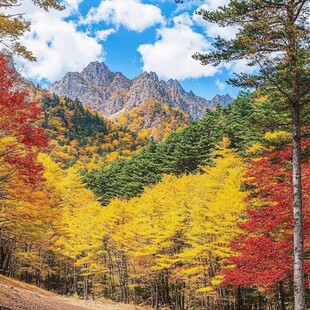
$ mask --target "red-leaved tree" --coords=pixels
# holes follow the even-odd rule
[[[9,67],[5,58],[0,54],[0,161],[2,168],[0,178],[3,182],[14,173],[18,173],[20,177],[26,177],[30,181],[34,181],[39,177],[42,170],[41,165],[36,162],[36,158],[38,149],[47,146],[47,140],[44,135],[44,131],[36,125],[41,113],[41,110],[37,102],[33,102],[27,99],[27,94],[23,91],[18,91],[19,83],[17,75]]]
[[[247,221],[241,227],[245,233],[233,241],[232,247],[238,254],[231,257],[228,262],[235,268],[225,270],[225,284],[248,287],[255,286],[269,290],[277,288],[284,283],[292,283],[293,275],[293,217],[292,210],[291,167],[292,147],[287,147],[280,150],[276,150],[264,156],[260,160],[252,162],[249,167],[249,185],[253,190],[249,202],[250,206],[247,211]],[[302,142],[305,155],[303,161],[303,185],[304,223],[305,249],[306,257],[310,250],[310,163],[309,152],[310,138]],[[309,281],[310,269],[310,261],[306,259],[305,263],[306,281]]]
[[[30,100],[24,91],[19,90],[20,85],[16,73],[10,69],[6,60],[1,54],[0,56],[0,209],[0,273],[5,274],[9,267],[12,254],[12,249],[16,240],[16,223],[20,223],[26,219],[25,213],[27,216],[27,220],[31,221],[29,209],[29,202],[32,198],[30,193],[34,192],[35,188],[43,179],[43,166],[37,162],[37,155],[40,150],[48,145],[48,141],[44,135],[43,129],[37,127],[37,123],[41,113],[41,110],[37,103]],[[21,212],[23,208],[28,208],[27,212]]]

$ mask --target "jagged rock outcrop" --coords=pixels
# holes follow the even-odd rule
[[[96,61],[91,63],[86,67],[84,68],[80,74],[83,79],[88,83],[91,85],[98,87],[105,87],[109,85],[112,81],[115,75],[115,74],[111,72],[107,66],[104,63],[100,63]]]
[[[226,106],[232,101],[232,97],[230,95],[226,94],[227,95],[217,95],[212,98],[212,100],[210,100],[211,105],[210,106],[211,108],[215,107],[220,104],[220,105],[225,106]]]
[[[12,54],[5,54],[1,53],[2,57],[3,55],[7,62],[7,64],[9,69],[12,70],[14,81],[14,85],[13,89],[15,90],[22,91],[26,92],[29,95],[27,96],[29,100],[33,99],[31,95],[33,95],[31,93],[34,87],[34,84],[29,81],[25,78],[23,77],[19,71],[17,71]]]
[[[146,99],[151,98],[157,99],[165,103],[169,103],[169,99],[166,88],[164,86],[159,80],[157,75],[153,72],[147,73],[149,72],[144,72],[134,79],[132,86],[129,91],[129,96],[127,104],[129,110],[136,107]]]
[[[186,92],[182,87],[179,81],[171,79],[165,83],[168,89],[169,97],[171,98],[172,106],[178,108],[182,110],[191,116],[191,118],[195,120],[200,118],[204,115],[206,108],[211,108],[210,101],[202,97],[195,95],[192,91]]]
[[[115,73],[111,72],[104,63],[92,62],[80,72],[69,72],[61,80],[56,82],[49,88],[49,92],[74,99],[78,99],[86,106],[106,116],[111,116],[117,113],[125,111],[129,111],[140,105],[147,99],[156,99],[171,107],[177,108],[190,115],[193,120],[201,118],[204,114],[207,108],[214,108],[218,103],[225,106],[233,100],[229,95],[222,96],[218,95],[211,100],[208,100],[202,97],[196,96],[192,91],[186,92],[182,87],[179,81],[170,79],[166,82],[160,80],[155,72],[144,72],[132,80],[129,79],[119,72]]]

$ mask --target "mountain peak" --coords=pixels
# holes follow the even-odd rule
[[[190,115],[191,119],[195,120],[200,118],[204,115],[207,108],[213,108],[219,103],[226,106],[233,99],[228,95],[221,96],[217,95],[211,101],[195,95],[192,91],[188,92],[185,91],[178,80],[171,79],[166,82],[159,79],[158,75],[154,72],[143,72],[132,80],[129,79],[120,72],[115,73],[110,71],[106,64],[95,61],[92,62],[79,73],[77,72],[69,73],[60,81],[54,83],[48,90],[62,96],[66,96],[72,99],[78,98],[84,105],[104,115],[109,116],[113,115],[122,111],[129,111],[139,106],[148,99],[155,99],[171,107],[181,110]]]
[[[63,79],[70,79],[78,76],[81,74],[78,72],[67,72],[64,77]]]
[[[159,81],[158,75],[154,72],[152,70],[149,74],[151,78],[155,81]]]
[[[107,66],[107,65],[102,62],[94,61],[96,62],[92,62],[86,67],[82,70],[81,75],[85,80],[91,84],[98,86],[103,86],[107,85],[112,81],[114,77],[114,73],[111,72]]]
[[[107,65],[103,62],[95,61],[94,62],[90,62],[81,72],[81,74],[85,73],[87,74],[88,72],[95,71],[99,73],[106,72],[110,73],[111,72]]]
[[[167,80],[166,84],[169,85],[173,85],[177,83],[178,85],[179,83],[179,81],[175,79],[171,79]]]
[[[156,73],[152,71],[150,72],[145,71],[143,72],[134,79],[134,80],[139,79],[148,79],[152,80],[156,82],[159,82],[159,79]]]
[[[89,68],[97,68],[95,67],[101,68],[99,67],[104,68],[109,70],[107,65],[103,62],[95,61],[91,62],[83,69],[86,70]]]
[[[169,88],[176,88],[180,89],[184,90],[183,89],[179,81],[175,79],[170,79],[166,82],[166,86]]]
[[[230,103],[234,100],[233,99],[229,94],[223,95],[216,94],[211,100],[212,104],[211,104],[213,108],[219,104],[225,107]]]
[[[195,95],[195,94],[191,89],[188,94],[190,97],[194,97]]]

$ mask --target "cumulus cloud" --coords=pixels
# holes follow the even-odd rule
[[[230,71],[238,74],[243,73],[249,73],[247,74],[253,73],[253,72],[258,70],[259,69],[258,65],[256,66],[250,66],[248,65],[249,61],[246,59],[239,59],[241,60],[236,60],[231,62],[224,65],[225,68]]]
[[[208,10],[212,11],[215,10],[221,6],[227,6],[231,0],[207,0],[205,5],[205,9]]]
[[[66,0],[64,1],[66,8],[67,11],[72,11],[70,12],[78,10],[79,5],[84,1],[82,0]]]
[[[234,38],[237,32],[238,32],[238,28],[229,26],[230,27],[221,27],[218,25],[204,20],[202,16],[195,13],[193,15],[193,19],[197,25],[201,26],[204,30],[206,35],[210,37],[217,37],[219,36],[227,40]],[[200,6],[197,10],[197,11],[204,10],[210,10],[210,11],[214,10],[220,6],[223,5],[228,4],[226,3],[230,1],[222,0],[219,0],[215,1],[210,1],[205,4]]]
[[[68,71],[79,71],[91,61],[104,59],[104,52],[102,47],[95,38],[90,37],[86,33],[78,31],[76,26],[73,22],[69,22],[64,19],[77,9],[81,0],[68,0],[66,10],[61,12],[55,11],[46,12],[32,5],[31,1],[27,0],[23,2],[24,7],[20,9],[26,12],[25,18],[32,21],[31,32],[27,32],[22,39],[22,43],[37,57],[37,62],[33,63],[21,58],[17,59],[17,64],[21,67],[22,74],[31,79],[35,79],[38,82],[45,80],[52,82],[60,78]]]
[[[92,8],[87,15],[85,19],[81,21],[81,23],[88,24],[98,23],[103,21],[118,26],[122,25],[128,29],[135,31],[140,32],[156,24],[164,24],[164,18],[161,13],[161,10],[156,6],[149,4],[144,4],[137,0],[105,0],[101,2],[98,8]]]
[[[217,24],[211,23],[203,19],[201,15],[194,13],[192,18],[195,24],[203,28],[206,36],[211,38],[215,38],[219,36],[227,40],[234,39],[240,28],[231,26],[227,27],[221,27]],[[252,73],[258,69],[256,66],[248,66],[248,61],[245,59],[238,60],[228,63],[224,64],[219,68],[224,68],[232,72],[239,74],[242,72],[245,73]],[[198,11],[202,10],[211,11],[216,10],[218,7],[227,5],[231,0],[207,0],[205,4],[201,5],[197,10]],[[219,80],[216,84],[221,91],[222,85]]]
[[[219,90],[221,90],[221,91],[225,89],[226,87],[226,83],[222,82],[218,79],[216,79],[215,83]]]
[[[109,35],[110,35],[116,32],[116,30],[112,28],[111,29],[107,29],[98,31],[96,33],[96,39],[100,41],[106,41]]]
[[[184,13],[174,17],[173,21],[175,26],[180,26],[184,25],[191,26],[194,24],[192,19],[189,13]]]
[[[157,31],[157,41],[153,44],[146,44],[138,46],[138,50],[142,57],[143,65],[143,69],[146,71],[156,71],[161,78],[167,79],[171,78],[180,79],[205,77],[214,75],[218,70],[211,65],[203,66],[197,61],[192,58],[192,55],[197,52],[206,53],[210,48],[210,44],[203,35],[194,31],[191,27],[187,14],[183,14],[174,18],[174,26],[170,28],[163,27]]]

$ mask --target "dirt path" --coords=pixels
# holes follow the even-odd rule
[[[151,308],[147,308],[138,306],[115,303],[108,301],[85,301],[62,297],[52,293],[24,283],[4,277],[0,276],[0,310],[85,310],[89,309],[108,310],[148,310]]]

